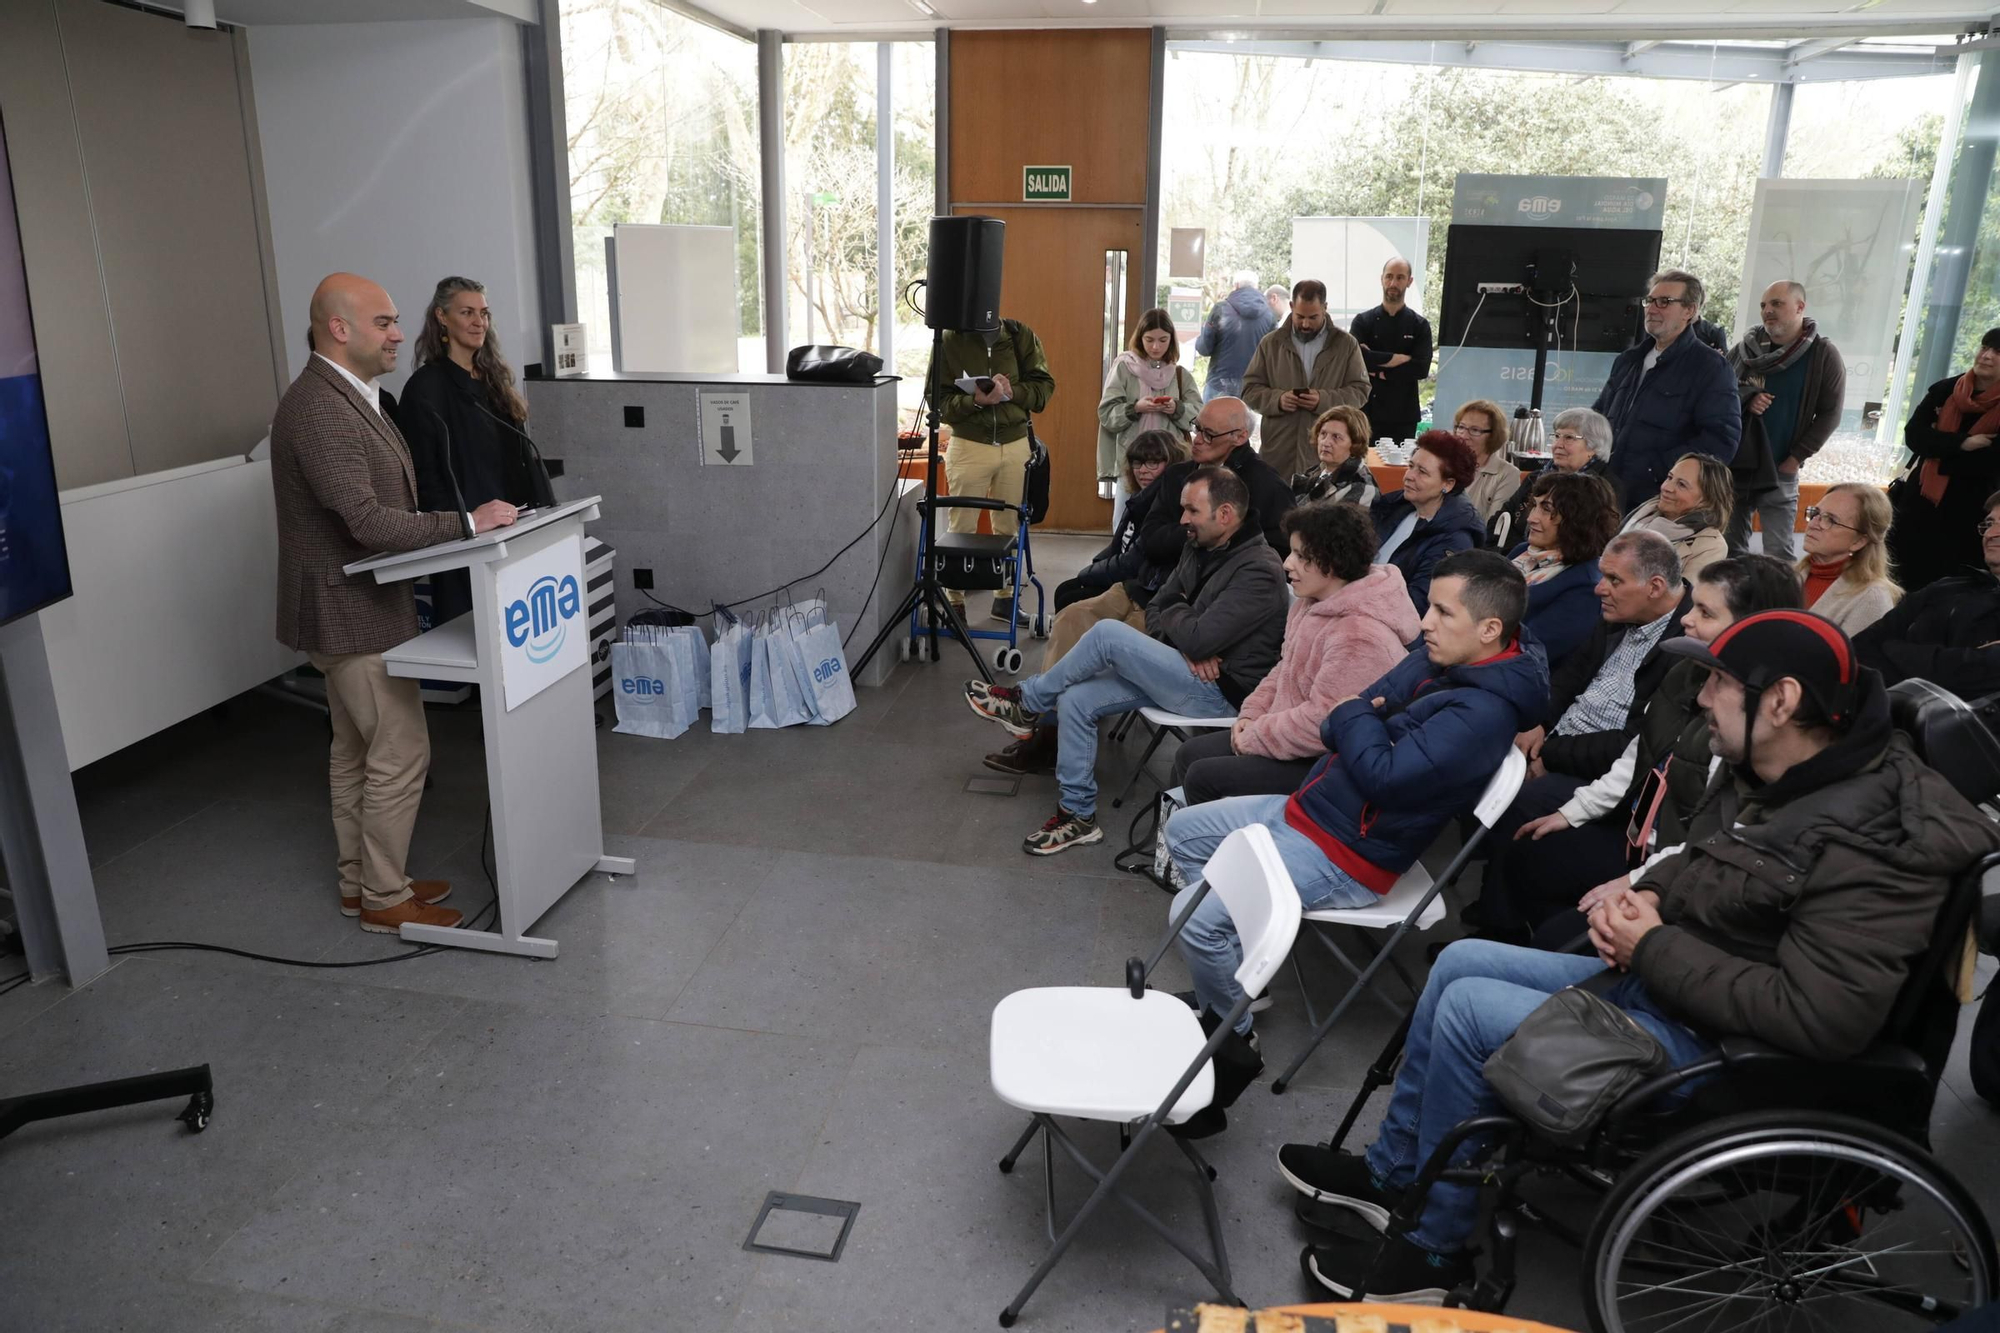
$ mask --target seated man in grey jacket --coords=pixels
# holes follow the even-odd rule
[[[1055,813],[1023,846],[1031,855],[1051,855],[1104,837],[1095,819],[1096,787],[1094,771],[1098,718],[1151,704],[1190,717],[1229,717],[1279,659],[1287,608],[1286,577],[1280,555],[1266,540],[1253,516],[1244,480],[1225,467],[1205,464],[1190,476],[1179,493],[1180,521],[1189,538],[1177,564],[1146,607],[1144,632],[1120,621],[1099,621],[1051,669],[1011,687],[968,681],[965,694],[974,712],[999,723],[1017,737],[1028,738],[1053,715],[1058,731],[1057,775],[1061,801]]]

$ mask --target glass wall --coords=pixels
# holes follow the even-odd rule
[[[1207,232],[1201,308],[1225,295],[1235,270],[1250,269],[1265,287],[1312,275],[1290,273],[1293,219],[1318,216],[1425,217],[1430,223],[1427,282],[1411,303],[1427,313],[1439,307],[1454,180],[1460,172],[1667,177],[1661,263],[1699,273],[1708,291],[1703,315],[1733,335],[1772,95],[1766,84],[1495,70],[1170,48],[1165,93],[1160,272],[1168,274],[1166,243],[1173,227],[1199,227]],[[1943,76],[1800,85],[1795,94],[1785,176],[1928,180],[1954,79]],[[1886,473],[1897,460],[1872,449],[1851,465]],[[1849,427],[1856,444],[1872,432],[1857,410]],[[1991,294],[1995,245],[1979,273]]]
[[[586,324],[592,365],[609,368],[611,344],[604,241],[616,223],[659,223],[728,226],[736,230],[736,311],[740,370],[753,373],[765,370],[759,258],[761,207],[756,46],[646,0],[562,0],[561,23],[571,210],[580,321]]]
[[[929,42],[889,43],[893,162],[878,162],[879,44],[854,42],[788,43],[784,52],[786,168],[787,336],[789,344],[834,343],[880,352],[884,308],[891,311],[894,372],[904,376],[901,392],[905,409],[915,409],[930,343],[920,317],[898,298],[909,282],[924,275],[928,223],[935,201],[935,54]],[[886,167],[891,181],[893,277],[887,292],[879,283],[879,169]]]

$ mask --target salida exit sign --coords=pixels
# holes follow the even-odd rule
[[[1024,201],[1069,201],[1071,197],[1071,167],[1067,165],[1024,166],[1024,180],[1023,195]]]

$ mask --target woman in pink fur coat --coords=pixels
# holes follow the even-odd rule
[[[1371,563],[1378,547],[1370,516],[1355,504],[1324,501],[1293,508],[1281,520],[1290,548],[1284,564],[1296,600],[1290,606],[1280,661],[1244,701],[1233,728],[1195,736],[1178,750],[1173,776],[1191,804],[1237,795],[1291,793],[1323,752],[1319,727],[1338,699],[1360,694],[1404,658],[1421,625],[1399,569]]]

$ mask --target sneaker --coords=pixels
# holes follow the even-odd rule
[[[1268,991],[1252,1000],[1249,1009],[1249,1013],[1259,1013],[1269,1009],[1274,1002]],[[1199,1013],[1202,1007],[1195,992],[1191,990],[1183,992],[1176,992],[1175,997]]]
[[[996,596],[992,601],[991,618],[1006,624],[1011,619],[1017,624],[1025,625],[1029,623],[1029,616],[1024,608],[1017,608],[1014,599]]]
[[[1397,1197],[1377,1184],[1363,1157],[1343,1150],[1337,1151],[1318,1144],[1294,1144],[1283,1145],[1278,1152],[1278,1168],[1284,1179],[1308,1199],[1344,1208],[1364,1219],[1375,1232],[1384,1232]]]
[[[1027,854],[1041,856],[1053,855],[1074,847],[1099,842],[1104,838],[1103,830],[1093,818],[1073,814],[1059,806],[1055,814],[1034,834],[1024,840],[1023,849]]]
[[[1429,1253],[1398,1236],[1380,1240],[1342,1240],[1326,1245],[1307,1245],[1300,1254],[1301,1269],[1304,1275],[1341,1299],[1352,1299],[1358,1287],[1367,1301],[1441,1306],[1452,1290],[1469,1281],[1473,1275],[1470,1256],[1463,1252],[1446,1255]]]
[[[986,767],[998,772],[1013,775],[1037,775],[1054,773],[1057,754],[1054,729],[1044,728],[1038,730],[1034,737],[1016,741],[999,752],[986,755],[982,761]]]
[[[968,681],[964,695],[972,711],[977,715],[997,722],[1019,739],[1029,740],[1039,728],[1041,714],[1027,710],[1021,703],[1021,692],[1019,687]]]
[[[374,933],[399,934],[403,924],[414,924],[450,928],[459,926],[463,919],[460,911],[426,904],[413,897],[393,907],[378,910],[364,907],[360,914],[361,930]]]

